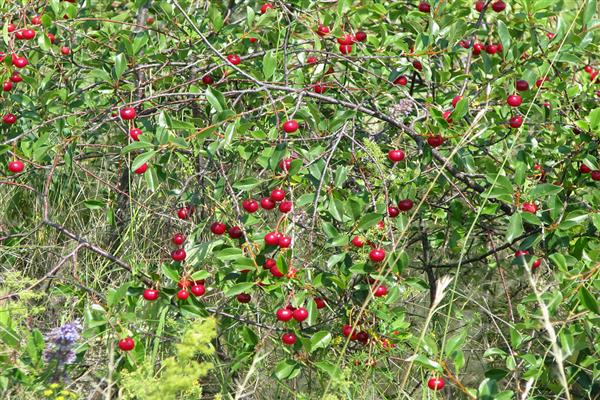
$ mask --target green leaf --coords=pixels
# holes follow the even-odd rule
[[[373,226],[374,226],[382,219],[382,215],[381,214],[373,213],[368,213],[361,218],[359,223],[358,225],[358,229],[362,230],[366,230]]]
[[[562,187],[551,184],[545,183],[544,184],[540,184],[533,188],[528,194],[533,198],[537,198],[546,196],[550,195],[554,195],[562,191],[563,189]]]
[[[456,107],[452,113],[452,118],[458,121],[460,119],[465,116],[468,110],[468,101],[465,97],[458,102]]]
[[[228,289],[224,292],[224,296],[229,297],[234,296],[238,294],[247,292],[251,289],[253,288],[254,284],[253,282],[242,282],[244,283],[239,283]]]
[[[276,378],[280,380],[291,379],[299,375],[301,371],[301,367],[300,364],[293,360],[289,359],[288,360],[284,360],[278,363],[275,367],[274,374]]]
[[[332,378],[339,378],[341,374],[341,372],[338,366],[328,361],[319,361],[314,364],[317,368],[325,372]]]
[[[500,19],[499,18],[497,23],[498,27],[498,33],[500,37],[502,45],[505,50],[503,51],[508,51],[509,47],[510,49],[511,39],[510,34],[504,22]]]
[[[133,161],[131,169],[135,170],[141,166],[146,163],[153,157],[157,154],[157,150],[152,150],[147,152],[146,152],[139,155]]]
[[[240,190],[247,191],[248,191],[254,188],[262,183],[262,181],[256,178],[252,177],[248,177],[240,180],[232,184],[233,188]]]
[[[103,200],[95,199],[89,199],[84,201],[84,206],[89,209],[91,210],[95,210],[105,208],[106,204]]]
[[[122,53],[118,53],[114,58],[115,65],[114,66],[115,74],[118,80],[122,75],[127,68],[127,61],[126,56]]]
[[[243,257],[242,249],[238,248],[226,248],[222,250],[215,254],[216,258],[222,261],[227,261],[234,260],[238,258]]]
[[[270,50],[265,53],[263,57],[263,72],[265,79],[269,79],[273,76],[276,66],[276,58],[275,54],[273,50]]]
[[[478,390],[478,394],[477,399],[480,400],[494,400],[495,394],[498,392],[497,381],[489,378],[485,378],[481,383]]]
[[[467,336],[467,332],[466,330],[462,330],[461,332],[447,340],[445,347],[445,353],[448,357],[449,356],[456,350],[463,345],[465,341]]]
[[[180,276],[179,278],[179,274],[171,265],[167,264],[162,264],[162,271],[164,275],[174,282],[179,282]]]
[[[597,108],[592,111],[591,111],[589,115],[590,125],[592,129],[596,129],[600,123],[600,108]]]
[[[510,218],[509,226],[505,238],[506,242],[510,243],[517,237],[524,233],[523,224],[520,212],[515,212]]]
[[[579,291],[578,295],[579,299],[584,307],[590,311],[596,314],[600,314],[599,306],[597,300],[590,293],[585,286],[582,286]]]
[[[319,348],[326,348],[329,344],[331,340],[332,336],[330,332],[326,331],[321,331],[314,333],[310,340],[310,353]]]
[[[225,109],[226,105],[226,101],[223,95],[218,91],[209,86],[206,90],[205,93],[207,100],[211,105],[217,112],[221,112]]]

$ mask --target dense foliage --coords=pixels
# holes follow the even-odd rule
[[[170,0],[1,2],[0,79],[3,83],[0,136],[0,394],[6,399],[188,399],[192,398],[321,399],[600,399],[599,323],[600,269],[600,138],[599,18],[597,0],[382,1],[378,0],[209,1]]]

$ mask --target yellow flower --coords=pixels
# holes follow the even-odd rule
[[[54,383],[50,385],[49,386],[49,387],[54,389],[59,387],[60,385],[58,383]]]
[[[43,395],[47,397],[51,395],[54,392],[50,389],[48,389],[44,391],[43,394]]]
[[[57,400],[65,400],[65,397],[63,396],[58,396],[54,399]]]

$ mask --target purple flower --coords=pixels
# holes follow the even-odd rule
[[[79,340],[82,326],[79,320],[75,320],[60,327],[52,329],[46,336],[46,347],[44,351],[44,360],[48,363],[56,361],[59,366],[71,364],[75,361],[76,357],[74,349],[75,342]]]

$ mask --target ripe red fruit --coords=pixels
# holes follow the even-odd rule
[[[412,208],[414,204],[412,200],[408,199],[405,199],[398,202],[398,207],[400,210],[401,211],[408,211]]]
[[[461,40],[459,43],[459,45],[463,48],[467,49],[470,48],[470,41],[466,40]]]
[[[278,242],[278,246],[281,248],[289,248],[292,242],[292,241],[291,237],[283,235],[279,238]]]
[[[584,71],[589,74],[592,73],[593,69],[594,68],[590,65],[586,65],[584,68]]]
[[[47,33],[47,36],[50,41],[51,44],[54,44],[56,40],[56,39],[55,35],[51,33]]]
[[[16,68],[23,68],[28,65],[28,62],[26,58],[24,57],[18,57],[14,55],[13,54],[12,63]]]
[[[387,211],[389,217],[393,218],[397,217],[400,213],[400,210],[396,207],[392,206],[388,206]]]
[[[180,219],[184,220],[188,219],[191,215],[193,211],[191,207],[190,206],[186,206],[178,209],[177,214]]]
[[[120,110],[120,115],[123,120],[132,120],[136,118],[137,114],[135,109],[131,107],[127,107]]]
[[[357,333],[355,338],[353,339],[364,344],[365,344],[368,342],[369,336],[367,332],[362,331]]]
[[[540,267],[542,260],[543,259],[539,258],[535,260],[532,264],[532,269],[534,269],[534,270]]]
[[[364,244],[364,243],[360,238],[359,236],[354,236],[351,242],[355,247],[359,247],[359,248],[363,246]]]
[[[146,172],[148,168],[147,162],[141,165],[141,166],[134,170],[134,173],[138,174],[142,174]]]
[[[297,340],[297,338],[295,334],[293,333],[286,333],[282,335],[281,339],[284,344],[289,345],[294,345]]]
[[[69,55],[70,53],[70,48],[65,46],[62,46],[60,50],[63,55]]]
[[[23,79],[17,71],[14,71],[10,77],[9,80],[14,83],[18,83],[22,81]]]
[[[525,212],[527,212],[535,214],[537,211],[537,206],[532,202],[524,202],[522,206],[522,210]]]
[[[379,248],[375,248],[370,251],[369,256],[370,260],[374,262],[380,262],[384,260],[386,255],[385,251],[383,249]]]
[[[299,126],[298,122],[295,120],[287,120],[283,125],[283,130],[287,133],[292,133],[298,130]]]
[[[600,181],[600,170],[596,170],[591,172],[591,176],[592,180],[596,181]]]
[[[343,54],[350,54],[352,51],[352,45],[340,45],[339,48],[340,53]]]
[[[355,35],[355,40],[360,42],[364,42],[367,38],[367,34],[363,31],[358,31]]]
[[[421,71],[423,68],[422,63],[420,61],[416,60],[415,59],[412,63],[413,66],[416,70]]]
[[[284,274],[280,271],[276,265],[270,268],[270,270],[271,274],[275,277],[280,278],[284,276]]]
[[[477,12],[482,12],[485,5],[485,1],[477,1],[475,4],[475,8]]]
[[[237,55],[231,54],[227,56],[227,60],[233,65],[239,65],[241,62],[241,58]]]
[[[14,161],[9,162],[8,167],[9,171],[13,173],[18,173],[23,171],[24,169],[24,164],[22,161],[18,160],[14,160]]]
[[[255,37],[249,37],[248,40],[251,43],[256,43],[258,39]]]
[[[517,107],[521,105],[522,104],[522,100],[521,96],[517,95],[509,95],[507,99],[507,104],[512,107]]]
[[[3,91],[7,92],[13,89],[13,83],[10,81],[5,81],[7,82],[3,82]]]
[[[33,39],[36,35],[35,31],[31,29],[26,29],[22,30],[22,35],[23,39],[28,40],[29,40]]]
[[[521,91],[525,91],[529,90],[529,85],[527,81],[523,80],[517,80],[515,84],[516,90]]]
[[[316,305],[317,309],[321,309],[326,307],[326,303],[324,299],[320,298],[314,298],[314,301]]]
[[[171,256],[173,260],[179,262],[185,260],[185,259],[187,255],[184,249],[180,248],[181,249],[176,249],[171,252]]]
[[[462,96],[458,95],[456,95],[453,99],[451,105],[452,103],[452,105],[455,109],[458,103],[462,98]]]
[[[374,296],[377,297],[382,297],[386,295],[387,295],[387,289],[385,286],[379,285],[381,286],[377,286],[374,291]]]
[[[118,347],[123,351],[130,351],[134,349],[135,345],[135,344],[134,340],[130,337],[125,337],[127,338],[121,339],[118,343]]]
[[[405,153],[401,150],[397,149],[395,150],[391,150],[389,151],[387,156],[389,160],[395,163],[398,162],[402,161],[405,157]]]
[[[444,140],[442,136],[440,135],[432,135],[427,138],[427,143],[432,147],[436,148],[442,145]]]
[[[173,236],[171,240],[173,244],[177,245],[181,245],[183,244],[185,240],[185,236],[183,234],[179,233],[178,233],[174,235]]]
[[[451,117],[453,111],[451,110],[447,110],[443,112],[442,116],[444,120],[446,120],[450,125],[453,121],[453,119]]]
[[[150,16],[148,16],[146,20],[146,24],[151,25],[155,22],[155,21],[154,17]]]
[[[337,40],[338,44],[343,45],[349,45],[351,46],[355,41],[355,39],[353,35],[349,34],[345,34],[341,37],[337,38]]]
[[[182,289],[186,289],[190,287],[192,285],[192,281],[189,280],[185,278],[181,278],[178,283],[177,286]]]
[[[321,83],[317,83],[312,86],[314,92],[318,94],[321,94],[326,92],[328,88],[327,87],[327,86]]]
[[[551,109],[552,107],[551,103],[546,101],[546,102],[543,103],[543,106],[548,109]]]
[[[281,160],[278,165],[281,170],[285,171],[289,171],[291,167],[292,161],[293,163],[293,158],[289,157],[291,158],[286,158]]]
[[[274,208],[276,204],[271,198],[267,197],[266,197],[262,199],[260,203],[261,207],[266,210],[270,210]]]
[[[284,191],[281,189],[273,189],[270,195],[270,199],[276,202],[282,201],[285,197],[285,191]]]
[[[293,317],[293,312],[290,310],[285,308],[281,308],[276,311],[276,316],[278,321],[286,322],[292,319]]]
[[[276,262],[274,259],[270,258],[267,258],[263,264],[263,268],[266,269],[270,269],[275,266],[276,266]]]
[[[189,296],[188,290],[182,289],[178,291],[176,295],[179,300],[186,300]]]
[[[293,317],[296,321],[301,322],[307,319],[308,317],[308,312],[304,307],[300,307],[293,311]]]
[[[129,134],[130,138],[134,141],[139,141],[139,137],[142,133],[141,129],[137,128],[133,128],[129,130]]]
[[[278,245],[281,234],[277,232],[268,232],[264,237],[264,241],[266,245],[269,245],[273,246]]]
[[[226,225],[223,223],[218,222],[214,222],[210,227],[211,232],[216,235],[221,235],[225,233],[226,229]]]
[[[269,4],[270,3],[266,3],[262,5],[260,10],[261,12],[261,14],[265,14],[269,9],[273,9],[273,5]]]
[[[21,29],[17,31],[16,30],[15,35],[16,39],[21,40],[23,40],[24,39],[23,32],[25,30]]]
[[[204,75],[202,79],[202,82],[207,85],[214,83],[214,79],[209,75]]]
[[[549,32],[547,33],[546,34],[547,38],[550,40],[552,40],[556,35],[553,33]]]
[[[147,288],[149,289],[145,289],[143,293],[143,298],[148,301],[153,301],[157,299],[158,299],[159,293],[157,290]]]
[[[445,384],[444,380],[440,378],[430,378],[427,383],[429,389],[436,391],[442,390]]]
[[[196,284],[191,287],[191,292],[194,296],[198,297],[202,296],[205,292],[205,286],[201,284]]]
[[[591,170],[588,166],[583,163],[582,163],[579,168],[579,172],[585,174],[590,173],[591,171]]]
[[[492,9],[496,12],[501,12],[506,8],[506,4],[501,0],[495,1],[497,2],[492,3]]]
[[[228,231],[229,236],[233,239],[237,239],[243,236],[243,233],[240,227],[236,226],[232,226]]]
[[[484,48],[485,46],[481,43],[475,43],[473,46],[473,51],[472,51],[474,55],[479,55]]]
[[[308,64],[314,64],[318,62],[317,58],[313,56],[308,56],[306,60]]]
[[[521,257],[527,255],[529,255],[529,252],[526,250],[517,250],[514,255],[515,258]]]
[[[259,205],[257,201],[253,199],[247,199],[242,202],[242,206],[246,212],[247,211],[249,213],[253,213],[257,211],[259,207]]]
[[[287,213],[291,211],[293,203],[290,201],[284,201],[279,204],[279,211],[283,213]]]
[[[352,332],[353,330],[351,325],[345,324],[342,328],[342,334],[346,337],[350,336],[353,332]]]
[[[7,31],[10,33],[14,32],[16,28],[16,26],[14,24],[10,23],[7,26]]]
[[[241,303],[249,303],[251,299],[251,297],[249,294],[245,293],[241,293],[236,296],[237,301]]]
[[[538,88],[542,86],[544,83],[545,82],[549,80],[549,78],[547,77],[543,78],[541,78],[537,80],[536,81],[536,85]]]
[[[408,82],[408,80],[406,76],[402,75],[395,79],[393,83],[399,85],[406,86]]]
[[[497,45],[493,44],[490,44],[486,46],[485,49],[488,54],[496,54],[498,50],[498,49]]]
[[[330,31],[329,27],[321,24],[320,23],[317,29],[317,34],[322,37],[327,35]]]
[[[429,3],[424,1],[423,1],[419,3],[418,7],[419,11],[423,12],[424,13],[429,13],[431,8]]]
[[[513,128],[517,128],[521,127],[523,122],[523,118],[522,117],[517,115],[510,118],[509,123],[509,125]]]
[[[17,119],[17,118],[14,114],[10,113],[8,113],[3,116],[3,122],[7,124],[12,124],[16,123]]]

